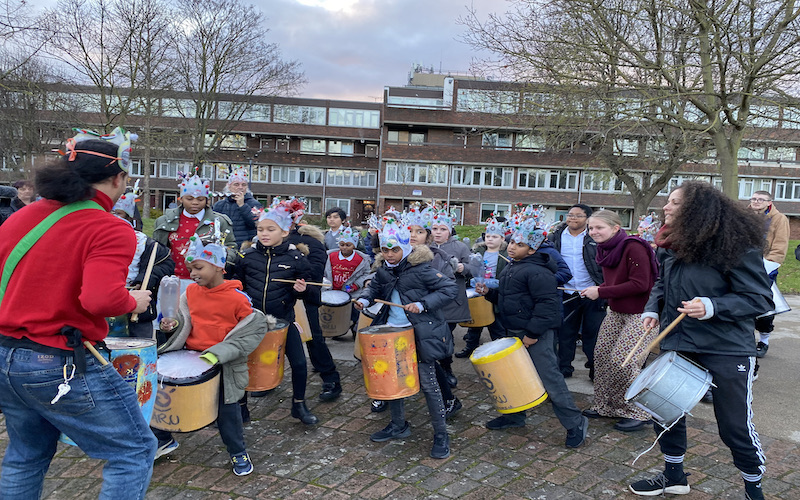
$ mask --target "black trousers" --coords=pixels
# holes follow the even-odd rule
[[[573,373],[572,363],[575,357],[577,339],[580,332],[582,339],[582,349],[592,367],[594,363],[594,350],[599,329],[606,314],[605,301],[570,296],[564,295],[568,301],[563,304],[563,314],[564,320],[561,326],[557,331],[558,340],[558,360],[559,368],[562,373]]]
[[[689,353],[683,354],[708,370],[716,387],[712,388],[714,410],[717,421],[720,438],[731,451],[735,467],[745,474],[761,477],[765,470],[765,456],[752,420],[752,386],[755,363],[755,357]],[[659,440],[661,450],[665,455],[678,456],[684,455],[687,449],[686,418],[683,417],[668,431]],[[663,431],[663,427],[655,424],[656,433]]]
[[[320,374],[323,383],[340,383],[340,377],[329,349],[326,344],[319,321],[319,306],[305,303],[306,312],[312,335],[312,339],[306,343],[310,360],[313,366]]]

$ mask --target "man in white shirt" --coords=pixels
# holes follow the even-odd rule
[[[571,377],[573,372],[572,361],[574,360],[578,335],[582,337],[582,349],[588,358],[587,366],[590,370],[590,377],[593,381],[594,369],[594,348],[599,328],[606,314],[605,301],[601,300],[594,301],[581,297],[579,293],[571,290],[581,290],[591,286],[598,285],[603,282],[602,270],[595,260],[597,245],[588,234],[587,227],[588,218],[592,213],[592,209],[585,204],[577,204],[570,207],[565,222],[549,235],[550,240],[561,254],[569,267],[573,277],[564,287],[571,291],[564,291],[564,319],[561,327],[558,331],[558,347],[559,369],[565,378]]]

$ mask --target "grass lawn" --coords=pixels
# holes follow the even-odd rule
[[[800,263],[794,257],[794,249],[800,244],[800,240],[790,240],[788,253],[784,264],[781,266],[778,278],[778,284],[779,288],[784,295],[800,294]],[[483,226],[456,226],[456,232],[460,238],[468,237],[473,245],[483,230]],[[155,219],[143,219],[144,231],[147,235],[152,235]]]

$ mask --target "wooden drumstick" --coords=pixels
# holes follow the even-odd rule
[[[397,307],[404,308],[404,306],[400,304],[395,303],[379,299],[375,299],[374,302],[380,303],[385,305]]]
[[[141,286],[143,290],[147,290],[151,273],[154,266],[155,261],[158,248],[158,244],[154,242],[152,251],[150,257],[143,280]],[[138,313],[133,313],[130,319],[134,322],[138,321]]]
[[[646,329],[644,333],[638,341],[634,347],[627,356],[621,365],[621,367],[625,367],[630,362],[638,348],[640,347],[644,340],[651,331],[653,327],[651,327]]]
[[[272,278],[270,281],[276,282],[287,283],[293,284],[296,283],[296,280],[281,279],[276,278]],[[331,284],[308,281],[304,284],[309,285],[327,287],[331,287]]]
[[[108,361],[96,350],[96,348],[87,340],[83,342],[84,346],[95,356],[102,365],[108,365]]]
[[[660,341],[681,321],[688,315],[686,313],[682,313],[671,323],[652,341],[648,347],[648,351],[652,349],[657,346]]]

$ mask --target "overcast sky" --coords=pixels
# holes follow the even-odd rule
[[[475,55],[471,48],[457,39],[465,30],[456,20],[467,13],[467,5],[471,5],[481,14],[504,8],[504,2],[497,0],[250,0],[263,11],[270,32],[266,38],[279,44],[285,59],[296,60],[302,64],[308,83],[301,92],[303,97],[373,101],[381,99],[384,86],[406,85],[411,66],[416,63],[438,70],[467,73]]]

